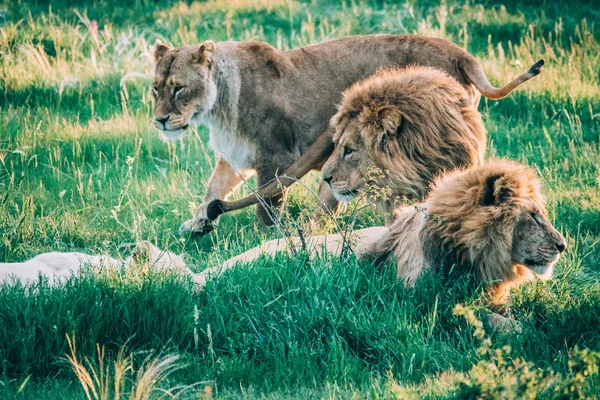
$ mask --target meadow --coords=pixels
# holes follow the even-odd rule
[[[211,398],[590,398],[600,394],[600,173],[600,7],[596,0],[583,0],[569,5],[559,0],[408,0],[398,3],[379,0],[310,1],[282,0],[246,0],[179,2],[162,0],[38,1],[11,0],[0,5],[7,12],[0,22],[0,262],[22,261],[44,251],[79,251],[127,256],[127,244],[143,239],[182,255],[195,273],[286,231],[261,227],[251,208],[224,216],[216,231],[204,237],[179,237],[177,229],[200,201],[214,161],[205,127],[193,127],[179,142],[163,143],[151,124],[151,47],[157,38],[176,46],[204,41],[260,40],[284,50],[345,35],[375,33],[416,33],[450,39],[478,57],[492,83],[505,83],[542,57],[547,61],[543,73],[500,101],[482,101],[479,107],[489,134],[488,156],[512,157],[533,167],[541,177],[552,223],[567,237],[568,247],[551,282],[529,284],[514,293],[514,315],[522,324],[522,334],[483,333],[476,320],[485,314],[480,290],[461,280],[448,281],[428,275],[410,290],[394,280],[394,264],[378,268],[349,256],[308,262],[303,256],[264,258],[247,268],[237,268],[210,282],[204,291],[195,294],[188,279],[159,273],[95,275],[91,273],[70,279],[63,287],[50,288],[44,280],[29,286],[14,284],[0,287],[0,398],[71,399],[88,398],[68,359],[74,345],[77,359],[88,370],[101,371],[96,378],[107,390],[89,398],[114,398],[116,387],[124,393],[120,398],[146,398],[140,386],[163,388],[149,398]],[[297,184],[290,193],[282,221],[292,231],[306,222],[318,204],[309,190]],[[371,207],[363,203],[350,205],[337,221],[341,226],[361,227],[384,223]],[[313,173],[303,180],[314,191],[320,177]],[[313,233],[332,232],[336,226],[331,220]],[[453,311],[458,303],[466,306],[462,316]],[[244,186],[237,196],[251,192]]]

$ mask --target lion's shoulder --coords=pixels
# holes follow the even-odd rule
[[[255,41],[239,43],[236,54],[241,64],[254,70],[254,73],[262,70],[269,74],[275,78],[281,78],[295,70],[295,67],[286,54],[267,43]]]

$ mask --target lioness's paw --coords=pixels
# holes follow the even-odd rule
[[[214,220],[208,219],[207,214],[207,210],[209,203],[203,203],[194,211],[193,218],[185,222],[180,226],[179,231],[179,235],[203,235],[209,233],[214,230],[214,229],[218,223],[219,218],[218,217]]]
[[[185,222],[180,226],[179,231],[179,235],[189,235],[194,234],[203,235],[209,233],[214,230],[215,225],[214,221],[211,221],[205,218],[194,218]]]

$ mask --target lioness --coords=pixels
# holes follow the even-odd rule
[[[395,258],[398,278],[411,287],[424,270],[429,268],[447,275],[452,271],[464,274],[473,273],[478,280],[490,282],[489,291],[491,305],[498,312],[505,311],[510,290],[537,277],[544,280],[551,277],[554,265],[566,247],[565,240],[548,219],[538,179],[531,168],[508,160],[490,160],[480,167],[454,171],[437,178],[425,202],[414,206],[406,206],[397,210],[397,220],[389,227],[374,227],[355,231],[355,237],[349,239],[339,235],[316,236],[305,239],[311,256],[324,251],[339,256],[344,245],[351,243],[357,257],[385,261],[391,254]],[[289,241],[277,238],[225,262],[222,266],[204,271],[195,276],[195,282],[202,286],[210,275],[223,272],[240,262],[249,262],[264,254],[274,254],[281,251],[289,251]],[[300,239],[292,238],[292,244],[299,247]]]
[[[370,185],[371,198],[390,220],[396,199],[421,200],[426,194],[434,178],[442,173],[456,168],[482,165],[486,145],[486,132],[480,114],[475,108],[463,87],[455,80],[439,70],[423,67],[410,67],[406,69],[382,71],[346,90],[338,111],[331,121],[331,126],[335,132],[333,140],[336,148],[322,168],[323,180],[329,184],[336,200],[349,201]]]
[[[369,35],[348,37],[287,51],[280,51],[265,43],[255,42],[240,43],[234,42],[215,43],[211,41],[173,49],[158,41],[154,52],[156,72],[152,90],[156,100],[153,122],[166,139],[172,140],[180,136],[190,124],[204,123],[210,127],[210,145],[217,155],[217,161],[207,185],[207,192],[192,219],[181,225],[180,232],[205,232],[213,227],[207,217],[207,207],[212,200],[226,200],[245,179],[256,173],[259,187],[265,185],[299,158],[320,137],[319,144],[303,163],[303,175],[311,169],[319,167],[332,151],[330,133],[325,133],[329,120],[335,113],[335,105],[344,89],[373,74],[381,67],[430,66],[444,71],[463,85],[476,107],[481,94],[491,99],[498,99],[507,95],[520,84],[539,74],[543,64],[543,59],[505,86],[499,89],[491,86],[477,60],[457,45],[445,40],[413,35]],[[336,201],[324,183],[319,190],[327,205],[334,209]],[[268,210],[259,205],[257,213],[265,224],[272,223]],[[283,197],[280,189],[266,198],[266,204],[276,204]]]

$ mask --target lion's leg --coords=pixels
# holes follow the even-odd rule
[[[241,254],[227,260],[217,267],[207,269],[197,274],[193,274],[193,279],[196,284],[198,289],[205,286],[206,282],[209,277],[218,275],[230,269],[238,263],[249,263],[259,258],[263,254],[267,254],[274,255],[279,252],[289,249],[288,244],[285,239],[276,239],[268,241]]]
[[[346,238],[339,234],[306,237],[304,241],[308,253],[311,259],[318,255],[328,253],[334,256],[340,256],[345,246],[351,246],[358,259],[371,259],[381,257],[382,253],[389,253],[388,249],[383,250],[377,248],[389,232],[387,227],[372,227],[355,231],[351,237]],[[285,251],[290,252],[292,247],[299,251],[303,245],[302,240],[298,237],[292,237],[288,239],[277,239],[268,241],[239,255],[227,260],[217,267],[207,269],[193,276],[197,291],[205,286],[209,277],[217,276],[239,263],[249,263],[257,259],[263,254],[272,255]]]
[[[487,293],[489,300],[490,307],[494,312],[499,314],[505,316],[509,314],[509,299],[510,291],[514,288],[518,286],[514,281],[504,281],[498,283],[492,284],[488,289]]]
[[[207,269],[198,274],[194,274],[193,277],[197,289],[204,287],[209,277],[217,276],[230,269],[238,263],[243,264],[249,263],[257,259],[262,255],[269,255],[273,256],[278,253],[286,251],[291,252],[292,245],[295,250],[299,250],[303,247],[302,240],[298,237],[292,237],[288,239],[277,239],[268,241],[239,255],[227,260],[217,267]],[[335,256],[339,256],[345,243],[342,235],[329,235],[325,236],[314,236],[305,238],[306,249],[311,259],[318,255],[325,253],[329,253]]]
[[[510,307],[510,292],[514,289],[522,285],[527,282],[535,279],[534,273],[527,267],[520,265],[514,265],[514,278],[496,283],[493,284],[488,288],[487,293],[492,310],[498,314],[505,315],[509,313]]]
[[[488,315],[488,322],[491,327],[496,330],[501,330],[507,332],[521,332],[521,327],[518,322],[510,318],[510,295],[511,291],[528,282],[538,279],[544,281],[549,279],[552,274],[552,269],[548,270],[546,274],[542,275],[536,275],[530,269],[525,266],[517,264],[513,266],[513,278],[490,285],[487,291],[488,300],[493,313]]]
[[[340,208],[340,202],[334,197],[333,192],[330,187],[325,181],[321,181],[318,191],[318,196],[320,200],[319,207],[312,217],[311,221],[313,225],[317,225],[320,221],[322,217],[332,214],[332,215],[336,215]]]
[[[261,199],[261,203],[257,204],[256,214],[264,225],[271,226],[275,224],[276,220],[275,213],[279,212],[285,203],[285,197],[287,193],[287,189],[281,193],[270,198]],[[261,187],[267,184],[276,178],[277,169],[269,168],[266,168],[257,170],[257,176],[258,186]],[[285,170],[285,167],[280,170]]]
[[[269,199],[264,199],[264,204],[257,204],[256,214],[262,223],[266,226],[271,226],[275,224],[276,218],[274,214],[279,212],[283,207],[285,203],[285,196],[287,193],[287,189],[285,192],[277,195]]]
[[[522,282],[518,279],[514,280],[509,280],[492,284],[487,291],[489,306],[492,311],[491,313],[487,315],[487,321],[492,330],[504,332],[520,332],[521,328],[519,323],[510,317],[510,298],[509,298],[511,290],[519,286]]]
[[[487,321],[492,330],[507,333],[513,332],[517,333],[521,333],[522,329],[520,323],[515,320],[501,315],[496,313],[491,313],[487,315]]]
[[[188,232],[201,233],[201,234],[210,232],[217,221],[211,221],[207,219],[206,212],[209,203],[214,200],[225,200],[240,186],[242,182],[250,177],[254,174],[254,170],[250,169],[239,171],[234,169],[229,163],[219,157],[207,184],[207,191],[200,206],[194,211],[193,218],[185,222],[179,229],[180,233]]]

